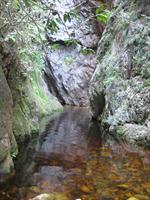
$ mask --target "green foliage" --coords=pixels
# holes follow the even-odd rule
[[[83,55],[94,54],[96,53],[93,49],[89,48],[83,47],[81,51],[80,51]]]
[[[51,47],[52,50],[58,50],[60,47],[60,45],[56,43],[52,43],[50,47]]]
[[[142,78],[148,79],[149,77],[150,79],[150,66],[148,67],[142,68],[141,70],[141,74]]]
[[[0,25],[0,29],[5,31],[5,41],[13,42],[17,44],[18,46],[23,48],[26,46],[31,47],[32,50],[32,43],[36,43],[36,45],[42,46],[45,41],[46,41],[45,34],[45,24],[42,22],[46,19],[40,14],[42,13],[44,8],[42,6],[39,2],[36,2],[31,0],[27,1],[19,0],[9,0],[5,9],[2,14],[2,18],[3,22],[1,27],[1,22]],[[30,1],[31,5],[30,7],[25,6],[27,5]],[[10,15],[7,13],[10,12]]]
[[[72,22],[70,21],[78,15],[76,14],[75,10],[71,10],[71,11],[65,13],[63,17],[64,22],[68,22],[66,21]]]
[[[106,24],[107,24],[108,21],[110,17],[111,12],[108,10],[103,7],[105,6],[101,6],[97,8],[95,12],[97,20],[101,23]]]
[[[52,34],[57,33],[58,29],[59,29],[57,21],[53,19],[49,20],[48,20],[47,24],[47,28],[51,31]]]
[[[31,3],[35,2],[31,0],[23,0],[25,4],[27,7],[31,5]]]
[[[65,40],[64,43],[66,46],[77,45],[78,43],[78,41],[74,39],[67,39],[69,40]]]
[[[50,18],[49,18],[47,22],[46,29],[50,30],[52,34],[57,33],[57,32],[59,29],[59,25],[61,25],[65,26],[66,21],[67,22],[72,22],[70,21],[74,18],[77,18],[77,14],[75,9],[73,9],[64,13],[63,18],[62,18],[60,14],[55,8],[51,7],[50,10],[51,8],[51,14],[52,14]],[[56,14],[53,14],[54,13]]]
[[[117,136],[122,137],[124,134],[124,130],[122,126],[118,126],[116,130],[117,134]]]
[[[145,79],[144,82],[144,87],[150,87],[150,77],[149,79]]]
[[[36,0],[11,0],[12,6],[13,8],[17,10],[23,5],[26,5],[24,6],[28,7],[32,5],[35,4]]]

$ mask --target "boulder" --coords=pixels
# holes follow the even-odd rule
[[[118,136],[120,136],[124,138],[124,139],[132,144],[145,145],[149,144],[150,140],[150,128],[147,127],[142,125],[132,124],[125,124],[122,126],[118,126],[117,129]]]

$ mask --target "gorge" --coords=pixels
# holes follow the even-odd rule
[[[150,199],[149,185],[150,177],[149,167],[150,163],[149,155],[150,133],[150,15],[150,4],[149,0],[142,1],[138,0],[131,1],[123,0],[106,1],[88,0],[83,1],[79,0],[43,0],[39,1],[25,0],[5,0],[0,2],[0,116],[0,199],[5,200],[32,200],[73,199],[102,200],[106,199],[121,200],[127,199],[134,200]],[[106,177],[109,170],[111,175]]]

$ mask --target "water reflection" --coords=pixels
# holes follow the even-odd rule
[[[38,149],[36,158],[40,160],[40,157],[43,161],[43,157],[47,160],[51,161],[52,160],[56,160],[57,164],[58,165],[62,165],[62,167],[65,167],[65,162],[67,165],[67,162],[71,164],[78,165],[85,160],[85,157],[90,146],[94,147],[93,146],[93,142],[98,148],[101,144],[100,135],[101,135],[99,129],[97,125],[90,122],[90,118],[89,113],[86,109],[81,110],[80,108],[66,108],[64,112],[58,117],[47,125],[45,132],[43,133],[44,137],[41,141],[40,144],[39,151]],[[73,167],[72,165],[71,168]]]
[[[26,200],[39,194],[44,193],[64,193],[69,200],[81,199],[84,200],[112,200],[125,200],[133,196],[139,199],[150,199],[150,154],[149,150],[136,149],[133,147],[126,144],[118,144],[113,140],[109,138],[102,138],[102,135],[96,123],[92,123],[87,109],[75,108],[71,108],[67,107],[64,112],[48,123],[44,131],[37,142],[29,144],[27,153],[24,152],[23,157],[17,166],[19,165],[16,176],[11,187],[6,189],[1,196],[3,200],[10,199]]]

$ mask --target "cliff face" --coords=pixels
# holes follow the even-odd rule
[[[55,7],[54,7],[57,11],[53,17],[56,20],[60,19],[63,21],[65,11],[67,13],[74,12],[72,19],[58,24],[58,29],[56,33],[52,33],[51,31],[48,31],[47,36],[50,45],[49,53],[47,54],[46,63],[47,68],[46,68],[45,72],[48,83],[50,83],[50,89],[58,98],[63,104],[77,105],[81,106],[85,106],[89,105],[89,95],[88,90],[89,86],[89,82],[93,73],[95,69],[96,65],[95,53],[97,48],[97,44],[99,40],[101,35],[101,31],[98,26],[97,20],[93,17],[92,18],[95,8],[100,4],[95,1],[84,1],[63,0],[63,1],[55,2]]]
[[[62,109],[62,107],[55,97],[50,94],[47,86],[44,80],[42,69],[43,65],[41,55],[36,50],[37,56],[35,53],[36,58],[33,63],[30,57],[25,57],[28,52],[25,52],[22,56],[18,53],[19,49],[16,42],[12,38],[10,34],[11,33],[5,22],[6,19],[5,12],[1,12],[0,17],[4,20],[0,22],[0,183],[6,180],[14,170],[13,161],[13,157],[17,156],[18,150],[17,143],[24,142],[26,138],[30,138],[33,132],[37,132],[39,128],[40,121],[43,116],[52,114],[54,112]],[[0,10],[5,10],[7,1],[2,1],[4,2],[0,2]]]
[[[49,93],[48,89],[43,77],[41,69],[35,67],[32,71],[28,71],[27,66],[22,66],[15,52],[16,50],[13,45],[13,48],[8,44],[1,42],[0,45],[1,50],[0,57],[1,57],[0,62],[0,139],[0,182],[2,182],[13,169],[13,164],[12,157],[16,156],[18,152],[16,140],[20,143],[31,137],[31,135],[39,130],[40,121],[42,117],[46,115],[50,115],[56,111],[62,110],[62,107],[59,103],[56,98]]]
[[[90,90],[90,101],[92,113],[94,118],[98,118],[104,126],[108,126],[110,132],[119,136],[123,137],[133,143],[143,144],[150,141],[150,67],[150,18],[149,14],[150,4],[149,0],[143,1],[138,0],[134,1],[125,1],[119,0],[114,2],[114,8],[113,13],[99,43],[97,52],[98,64],[91,81]]]

